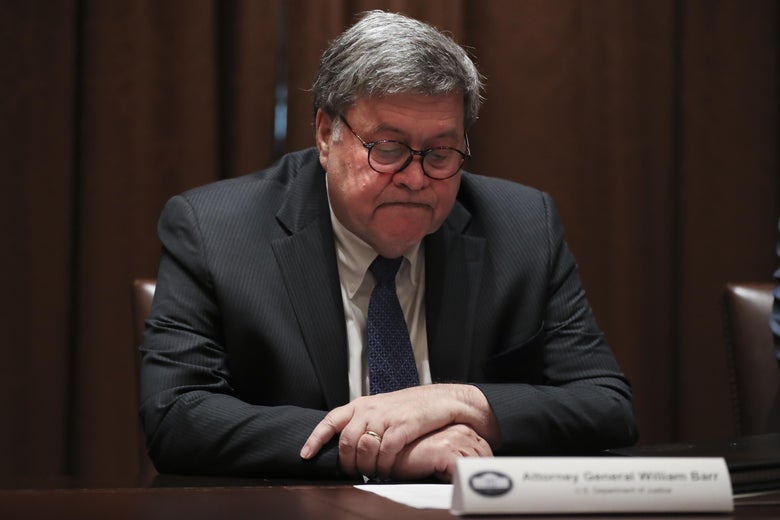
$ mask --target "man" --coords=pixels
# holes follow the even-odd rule
[[[524,186],[460,171],[469,153],[467,130],[477,118],[483,84],[473,63],[460,46],[431,27],[400,15],[371,11],[333,43],[323,56],[314,87],[316,148],[290,154],[264,172],[206,186],[173,198],[165,207],[158,228],[163,247],[155,298],[142,350],[141,413],[151,455],[159,471],[305,478],[377,476],[402,480],[435,476],[448,481],[460,456],[586,453],[632,443],[636,436],[630,389],[592,315],[554,207],[547,195]],[[402,335],[395,326],[376,324],[394,311],[375,311],[374,290],[400,306]],[[375,262],[394,265],[388,276],[373,270]],[[384,355],[398,355],[397,361],[381,361]],[[399,345],[384,346],[391,336]]]

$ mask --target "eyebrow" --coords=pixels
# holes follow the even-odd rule
[[[404,141],[408,137],[407,133],[394,126],[383,123],[381,123],[369,129],[370,134],[384,132],[388,132],[396,134],[400,137],[404,137]],[[455,130],[445,130],[438,134],[431,137],[426,138],[426,141],[444,138],[458,139],[461,134]],[[396,140],[402,140],[401,138]]]

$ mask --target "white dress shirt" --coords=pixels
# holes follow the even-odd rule
[[[331,208],[331,219],[335,237],[337,259],[348,344],[348,371],[350,400],[369,394],[369,378],[366,349],[366,319],[370,296],[375,284],[374,277],[367,270],[378,254],[365,242],[350,231],[339,222]],[[420,243],[404,253],[404,259],[396,276],[396,289],[410,336],[421,384],[431,384],[431,379],[429,363],[424,301],[425,285],[424,250]]]

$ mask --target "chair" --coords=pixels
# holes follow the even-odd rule
[[[133,345],[133,358],[135,366],[136,383],[139,381],[140,365],[140,354],[138,347],[142,343],[145,327],[145,320],[149,316],[156,285],[156,280],[152,279],[136,279],[133,283],[132,293]],[[142,476],[157,473],[147,453],[144,434],[139,424],[138,432],[139,436],[138,452],[139,456],[139,474]],[[138,389],[135,394],[138,395]]]
[[[752,435],[780,431],[780,365],[775,355],[774,344],[769,322],[773,299],[772,291],[774,286],[770,283],[733,283],[726,285],[723,297],[724,319],[733,408],[737,435]]]
[[[145,321],[150,314],[151,306],[156,286],[156,280],[152,279],[136,279],[133,283],[133,310],[134,338],[136,346],[142,342],[145,326]]]

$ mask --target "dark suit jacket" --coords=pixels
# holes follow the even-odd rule
[[[299,449],[326,411],[348,402],[347,340],[324,177],[314,149],[287,155],[266,171],[201,187],[170,199],[162,214],[158,229],[163,248],[154,301],[143,345],[140,409],[150,453],[159,471],[266,476],[339,477],[335,439],[312,462],[299,459]],[[455,209],[440,229],[425,239],[426,301],[430,367],[434,382],[471,382],[483,389],[499,421],[503,442],[497,454],[585,453],[634,442],[636,434],[630,389],[593,318],[552,202],[546,194],[517,184],[464,172]]]

